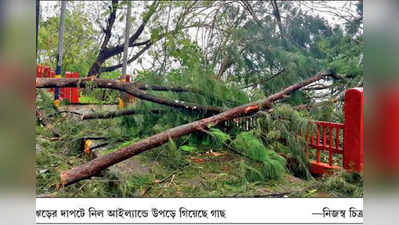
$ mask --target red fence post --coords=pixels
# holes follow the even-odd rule
[[[126,97],[129,103],[135,103],[136,99],[135,97],[129,94],[126,94],[127,97]],[[126,80],[124,81],[129,82],[131,82],[132,79],[130,78],[132,78],[131,75],[126,75]]]
[[[66,95],[66,89],[68,88],[59,88],[59,100],[63,100],[63,99],[67,98]],[[61,77],[60,78],[63,76],[61,75],[60,74]]]
[[[50,67],[47,67],[47,65],[44,69],[44,73],[42,77],[48,78],[50,75]]]
[[[42,75],[41,77],[50,78],[51,74],[51,68],[46,66],[43,68]],[[51,93],[51,89],[47,89],[49,93],[50,91]]]
[[[50,73],[50,78],[55,78],[55,73],[56,72],[52,71]],[[51,87],[50,92],[54,93],[54,90],[56,89],[52,88]]]
[[[363,88],[354,88],[346,91],[345,96],[345,107],[344,105],[345,113],[344,138],[344,146],[343,165],[345,169],[353,171],[360,172],[363,170]]]
[[[72,104],[76,104],[79,103],[79,89],[76,87],[72,88],[71,89],[72,94],[71,98],[71,102]],[[73,78],[79,78],[79,76],[78,72],[74,72],[71,76]]]
[[[36,78],[41,77],[40,75],[42,75],[40,73],[41,67],[42,66],[38,65],[36,67]]]
[[[65,97],[69,103],[73,102],[71,100],[71,88],[64,88],[65,92]],[[70,72],[65,72],[65,76],[66,78],[70,78],[72,77]]]

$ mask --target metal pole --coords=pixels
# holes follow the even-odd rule
[[[129,38],[130,26],[131,26],[130,22],[131,12],[131,2],[129,1],[127,2],[128,6],[127,8],[126,23],[124,39],[125,40],[124,47],[123,64],[122,72],[122,76],[125,77],[127,72],[127,60],[128,54]]]
[[[56,72],[56,78],[60,78],[62,77],[61,72],[62,61],[63,51],[64,32],[65,14],[66,5],[66,1],[61,1],[61,6],[60,21],[59,28],[58,47],[58,51]],[[55,88],[54,102],[56,107],[58,107],[59,103],[59,88]]]
[[[124,47],[123,62],[122,73],[120,77],[120,80],[125,82],[126,80],[127,71],[127,67],[129,40],[129,34],[131,23],[130,24],[131,10],[131,2],[129,1],[127,1],[127,8],[126,21],[124,38],[125,44],[124,42]],[[120,105],[122,109],[124,105],[123,103],[125,101],[126,103],[127,97],[124,92],[120,92],[120,97],[121,97],[120,101],[122,101],[122,105],[121,103]]]
[[[37,59],[38,43],[38,32],[40,16],[40,0],[36,0],[36,61],[37,63]]]

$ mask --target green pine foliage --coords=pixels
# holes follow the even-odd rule
[[[230,135],[224,132],[219,129],[214,128],[210,128],[210,132],[213,138],[212,146],[216,149],[222,148],[224,144],[231,140],[231,139]]]
[[[259,181],[264,181],[272,179],[277,179],[281,178],[286,171],[285,166],[286,162],[285,159],[272,150],[265,147],[259,138],[258,138],[251,132],[242,132],[234,139],[232,143],[232,147],[250,159],[254,161],[254,163],[243,162],[241,167],[246,180],[250,182]]]
[[[334,175],[328,176],[323,177],[321,181],[318,185],[318,188],[323,191],[330,193],[335,197],[343,197],[347,196],[358,197],[363,197],[363,175],[356,173],[351,173],[344,171],[337,171]]]
[[[283,105],[276,106],[273,112],[262,116],[259,120],[260,124],[257,131],[261,136],[264,143],[271,148],[278,152],[285,154],[288,158],[292,159],[288,165],[289,170],[296,176],[308,179],[312,177],[309,171],[309,161],[306,157],[306,145],[304,135],[308,132],[315,132],[315,126],[309,122],[310,116],[305,113],[294,110],[290,105],[282,104]]]

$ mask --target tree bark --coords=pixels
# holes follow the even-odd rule
[[[82,120],[99,119],[110,119],[116,117],[124,116],[128,115],[141,114],[148,113],[147,111],[134,109],[128,109],[126,110],[115,111],[109,112],[98,112],[86,114],[83,114],[81,118]],[[149,113],[158,114],[163,112],[166,110],[160,109],[154,109],[149,111],[151,112]]]
[[[95,175],[101,171],[113,165],[145,151],[161,145],[171,140],[193,132],[205,130],[210,126],[214,126],[221,122],[233,119],[242,116],[257,112],[260,110],[268,109],[272,108],[272,103],[282,98],[286,95],[320,79],[330,74],[320,73],[299,83],[292,85],[285,89],[263,100],[236,107],[216,115],[173,128],[144,139],[134,144],[91,161],[63,172],[60,175],[62,185],[66,186]]]
[[[126,17],[125,33],[124,38],[125,43],[124,44],[123,58],[123,62],[122,73],[120,78],[121,80],[125,80],[126,78],[127,70],[127,66],[128,48],[128,44],[129,46],[128,40],[129,36],[130,28],[131,7],[131,3],[129,0],[127,3],[128,5]]]
[[[36,78],[36,88],[50,88],[58,86],[59,87],[77,87],[78,83],[81,82],[85,83],[84,86],[85,86],[87,82],[93,81],[96,82],[97,80],[102,83],[109,81],[113,83],[118,81],[114,80],[100,79],[94,79],[90,77],[86,78],[72,78]],[[164,86],[147,84],[143,83],[136,82],[134,83],[126,83],[126,85],[132,88],[136,88],[140,90],[164,91],[179,92],[177,93],[184,92],[190,92],[204,95],[203,91],[192,88],[172,87],[166,87]]]
[[[140,90],[137,86],[141,87],[141,89],[149,89],[153,87],[156,90],[160,90],[163,88],[167,90],[181,91],[184,89],[176,88],[167,88],[156,86],[146,85],[134,83],[122,82],[117,80],[97,79],[92,77],[88,78],[79,79],[75,78],[36,78],[36,88],[42,88],[65,87],[79,87],[83,88],[87,86],[92,83],[94,85],[99,88],[107,88],[122,91],[141,99],[153,102],[160,104],[186,110],[191,111],[207,114],[214,114],[219,113],[224,111],[224,108],[212,106],[205,106],[197,104],[176,100],[172,100],[152,95],[147,93]]]
[[[60,137],[61,135],[59,131],[50,123],[48,119],[44,117],[40,110],[36,108],[35,110],[36,118],[40,124],[41,124],[52,132],[55,137]]]

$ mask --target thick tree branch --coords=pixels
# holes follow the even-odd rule
[[[143,21],[141,25],[138,28],[135,33],[130,36],[129,41],[129,45],[127,46],[131,47],[138,46],[138,43],[135,43],[136,41],[140,36],[143,32],[145,27],[150,19],[154,13],[159,3],[156,1],[154,1],[152,5],[150,7],[149,11],[143,19]],[[107,49],[107,53],[113,55],[115,55],[120,53],[123,51],[124,43],[120,44],[120,45]],[[151,41],[149,40],[146,41],[141,43],[140,45],[142,45],[142,43],[146,43],[147,46]]]
[[[105,49],[112,35],[112,33],[111,32],[116,18],[116,14],[118,7],[118,0],[112,0],[111,11],[110,15],[107,21],[107,25],[105,29],[103,31],[105,35],[104,39],[100,48],[101,49]]]
[[[123,51],[124,43],[113,47],[106,47],[107,44],[111,36],[111,32],[112,26],[109,30],[107,25],[107,33],[96,60],[91,67],[89,71],[88,75],[94,75],[98,76],[102,73],[101,69],[101,65],[108,59],[116,55],[121,53]],[[154,13],[157,6],[158,6],[159,2],[155,1],[150,7],[149,11],[144,18],[142,24],[138,28],[134,34],[129,38],[129,47],[144,45],[148,46],[151,41],[147,41],[139,43],[135,43],[140,36],[143,32],[146,25]],[[107,23],[112,25],[115,20],[115,15],[117,6],[111,13],[109,19],[113,23]],[[113,4],[114,2],[116,0],[113,0]],[[114,3],[113,6],[114,8]]]
[[[143,53],[151,47],[152,43],[153,42],[147,42],[146,46],[142,49],[135,55],[130,59],[126,62],[129,64],[134,61],[138,59]],[[123,63],[112,66],[107,67],[103,67],[99,70],[102,72],[110,72],[123,66]]]
[[[76,78],[36,78],[36,88],[41,88],[64,87],[76,87],[79,82],[84,82],[83,86],[88,82],[93,81],[97,81],[101,83],[112,82],[110,83],[120,82],[116,80],[99,79],[87,78],[80,79]],[[199,94],[203,94],[201,90],[199,90],[192,88],[172,87],[168,87],[157,85],[153,85],[137,82],[132,83],[125,83],[124,85],[132,88],[136,88],[140,90],[166,91],[179,92],[177,93],[184,92],[190,92]]]
[[[175,30],[161,34],[155,39],[151,39],[144,41],[140,42],[136,42],[142,34],[146,25],[152,16],[155,12],[157,7],[158,7],[159,3],[158,1],[154,1],[149,10],[144,18],[142,24],[138,28],[134,34],[129,38],[129,47],[134,47],[141,46],[145,45],[145,47],[140,50],[135,56],[128,60],[128,64],[136,60],[156,42],[163,38],[169,33],[173,34],[178,32],[179,30],[186,29],[193,27],[209,26],[209,24],[195,24],[186,26],[182,26],[178,25]],[[123,52],[124,43],[123,43],[113,47],[107,47],[101,48],[96,60],[91,67],[89,71],[88,75],[93,75],[97,77],[103,72],[110,72],[123,66],[120,64],[108,67],[101,67],[107,59],[111,58]]]
[[[205,106],[197,104],[176,100],[172,100],[160,97],[155,96],[142,91],[134,86],[134,83],[122,82],[118,80],[110,80],[102,79],[86,78],[82,79],[66,78],[36,78],[36,88],[43,88],[66,87],[79,87],[83,88],[87,86],[94,85],[99,88],[105,88],[117,90],[122,91],[141,99],[157,103],[163,105],[169,106],[185,110],[197,112],[207,114],[219,113],[225,110],[224,108],[212,106]]]
[[[97,56],[96,60],[90,68],[89,73],[89,75],[94,74],[98,74],[100,66],[104,63],[106,59],[106,55],[104,52],[107,48],[107,46],[112,35],[112,29],[116,18],[116,14],[118,7],[118,0],[113,0],[111,5],[110,8],[111,8],[111,12],[109,16],[107,21],[107,25],[105,29],[103,29],[104,35],[104,39],[102,43],[101,44],[99,53]]]

